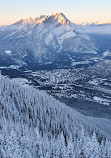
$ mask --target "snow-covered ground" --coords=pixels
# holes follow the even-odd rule
[[[10,55],[12,54],[12,51],[8,50],[5,50],[5,54]]]
[[[96,96],[93,97],[94,101],[95,101],[105,105],[110,105],[110,100],[101,98]]]
[[[30,84],[33,83],[24,78],[13,78],[12,80],[16,82],[20,83],[20,84],[25,86]]]

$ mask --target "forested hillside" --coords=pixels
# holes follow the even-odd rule
[[[0,75],[0,158],[82,158],[111,158],[111,143],[105,136],[103,131],[97,127],[92,125],[86,118],[86,117],[60,102],[56,100],[52,97],[42,91],[37,90],[29,85],[25,86],[21,85],[15,81],[12,81],[6,77]]]

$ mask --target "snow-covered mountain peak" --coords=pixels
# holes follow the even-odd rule
[[[69,25],[70,23],[70,22],[63,13],[57,13],[59,12],[56,13],[51,16],[54,16],[56,20],[60,23],[64,25]]]
[[[3,55],[6,49],[7,50],[11,50],[12,54],[11,55],[6,53],[5,52],[5,56],[12,57],[14,51],[14,53],[17,57],[28,63],[34,60],[34,64],[52,62],[60,63],[61,59],[63,62],[66,60],[70,62],[70,60],[69,56],[74,56],[71,54],[80,53],[89,53],[96,54],[97,52],[95,45],[91,39],[87,36],[78,31],[82,28],[77,25],[72,23],[67,19],[63,13],[55,13],[50,16],[48,15],[42,15],[38,17],[34,18],[29,17],[23,20],[23,19],[14,24],[10,25],[5,28],[1,28],[0,33],[0,37],[2,37],[0,40],[3,46]],[[64,59],[60,57],[63,55]],[[15,51],[15,47],[16,45],[16,49]],[[27,58],[27,62],[26,60],[26,56]],[[65,52],[64,54],[62,53]]]
[[[18,24],[41,24],[43,21],[47,16],[43,15],[40,16],[35,18],[29,17],[25,19],[21,19],[21,20],[15,23],[15,25]]]
[[[56,14],[48,15],[42,15],[38,17],[35,18],[29,17],[25,19],[22,19],[16,23],[14,24],[39,24],[47,23],[51,22],[49,23],[53,22],[51,23],[57,22],[63,25],[69,25],[70,23],[70,22],[63,13],[54,13]]]
[[[31,17],[26,18],[24,21],[23,19],[23,23],[34,23],[35,21],[36,20]]]

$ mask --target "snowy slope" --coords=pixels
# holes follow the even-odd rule
[[[80,158],[81,156],[96,158],[100,158],[106,156],[111,156],[111,142],[103,139],[109,135],[102,129],[103,123],[106,124],[105,120],[100,121],[96,120],[96,124],[94,124],[93,118],[88,121],[88,118],[82,115],[70,108],[56,100],[50,96],[41,91],[35,89],[29,86],[23,86],[19,84],[15,81],[12,81],[5,77],[0,76],[0,88],[1,96],[0,94],[1,99],[0,114],[0,156],[4,158],[6,157],[15,158],[23,158],[48,157],[46,158],[53,157],[57,158],[60,157],[68,158],[66,157],[76,158]],[[98,128],[98,124],[102,124],[101,128]],[[96,134],[96,132],[98,134],[98,138]]]
[[[3,56],[5,50],[6,51],[8,50],[12,51],[12,55],[11,59],[15,58],[26,62],[30,59],[31,61],[39,63],[49,62],[53,62],[61,58],[59,57],[62,56],[62,53],[66,52],[66,53],[68,57],[69,52],[76,53],[90,53],[95,54],[97,53],[97,49],[95,48],[94,44],[89,37],[79,33],[79,26],[73,24],[67,19],[63,13],[57,13],[50,16],[47,16],[43,15],[34,19],[35,18],[26,18],[28,19],[18,21],[18,22],[6,27],[1,27],[0,30],[0,45],[2,46],[0,49]]]

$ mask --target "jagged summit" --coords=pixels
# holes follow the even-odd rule
[[[38,17],[35,18],[29,17],[25,19],[22,19],[16,23],[14,24],[25,24],[29,23],[34,24],[40,24],[50,22],[54,22],[52,23],[57,22],[63,25],[69,25],[70,23],[70,22],[63,13],[61,13],[57,12],[57,13],[50,15],[42,15]]]
[[[58,22],[64,25],[69,25],[70,23],[70,22],[67,18],[63,13],[58,13],[58,12],[52,15],[53,16],[54,16],[57,21],[58,19]]]

